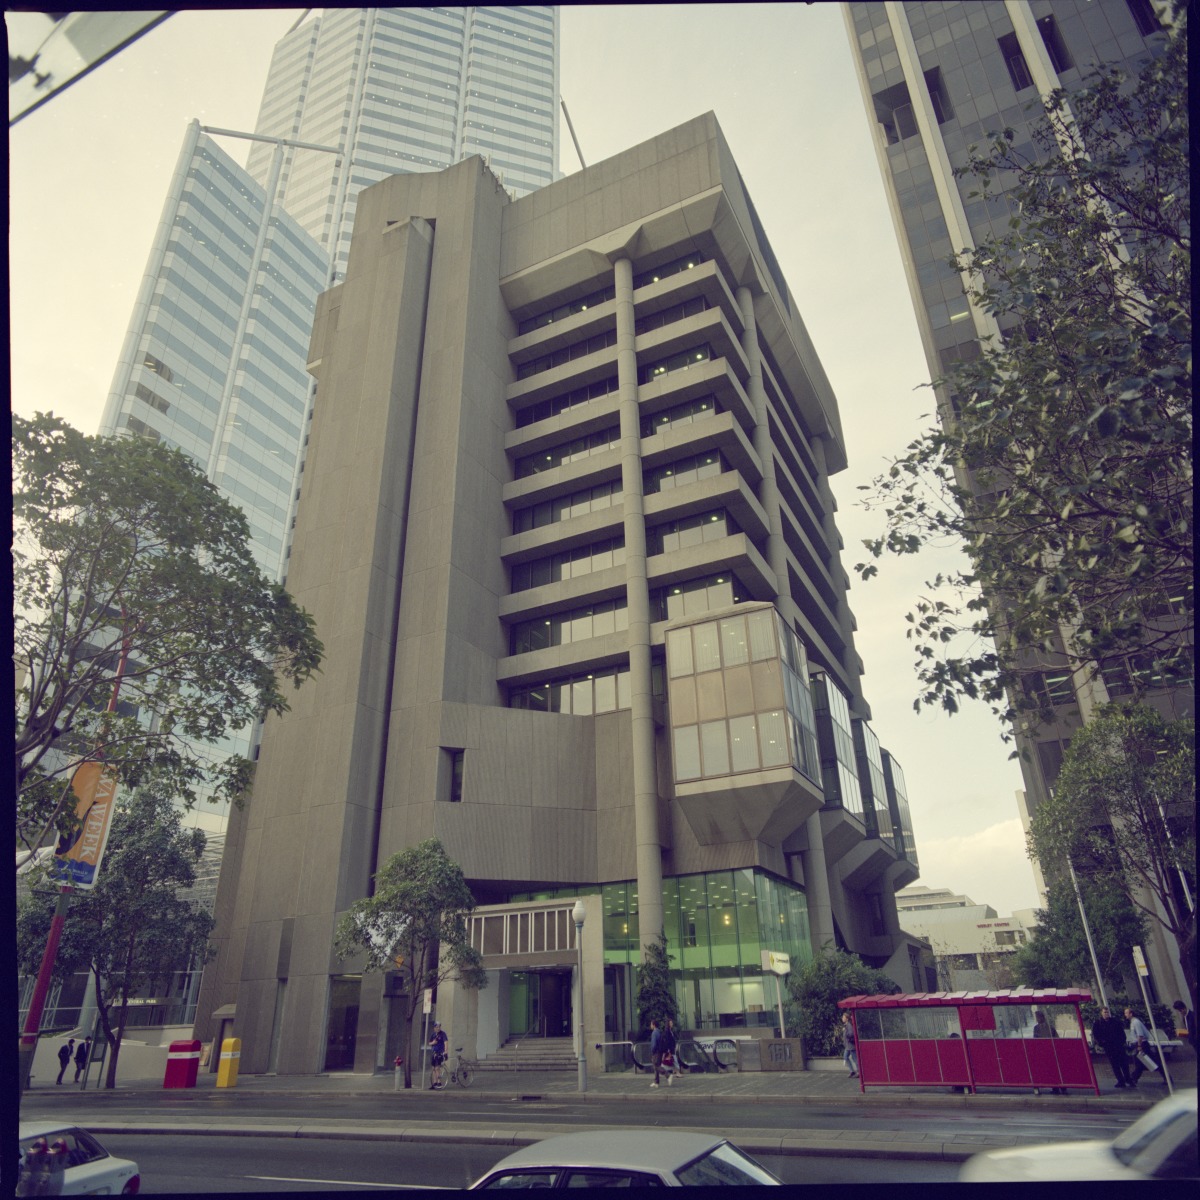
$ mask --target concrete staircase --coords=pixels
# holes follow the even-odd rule
[[[578,1068],[572,1037],[540,1037],[526,1036],[508,1039],[503,1045],[478,1062],[480,1071],[573,1071]]]

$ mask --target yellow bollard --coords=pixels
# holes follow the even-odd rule
[[[217,1087],[235,1087],[237,1082],[241,1043],[239,1038],[228,1038],[222,1041],[216,1084]]]

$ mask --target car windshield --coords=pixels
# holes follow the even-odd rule
[[[1129,1166],[1152,1144],[1165,1137],[1175,1141],[1182,1122],[1190,1129],[1195,1123],[1195,1113],[1177,1110],[1165,1113],[1151,1110],[1119,1135],[1112,1143],[1113,1152],[1122,1164]]]
[[[676,1171],[675,1175],[681,1184],[688,1186],[723,1186],[770,1185],[781,1183],[777,1178],[735,1147],[728,1143],[722,1143],[704,1155]]]

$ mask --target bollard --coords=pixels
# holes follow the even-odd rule
[[[169,1043],[166,1067],[163,1084],[163,1088],[192,1088],[196,1086],[201,1048],[201,1043],[197,1040],[181,1040]]]
[[[397,1056],[394,1061],[394,1090],[401,1090],[403,1079],[403,1057]]]
[[[221,1043],[220,1059],[217,1076],[216,1087],[236,1087],[240,1056],[240,1039],[234,1038],[227,1038]]]

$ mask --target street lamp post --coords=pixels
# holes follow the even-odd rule
[[[578,1092],[587,1093],[587,1067],[585,1053],[584,1014],[584,989],[582,931],[586,914],[586,908],[583,901],[580,897],[573,906],[572,915],[576,932],[576,945],[578,953],[579,997],[577,1022],[578,1030]]]

